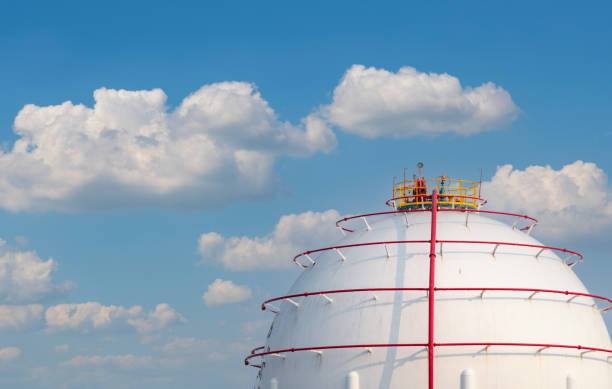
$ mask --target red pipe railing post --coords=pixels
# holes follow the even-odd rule
[[[436,237],[437,203],[437,191],[433,189],[432,196],[431,221],[431,228],[430,251],[429,256],[430,260],[429,289],[429,323],[428,346],[428,351],[429,367],[428,371],[429,377],[429,389],[434,389],[434,310],[435,274],[435,262],[436,256],[435,252],[436,244]]]

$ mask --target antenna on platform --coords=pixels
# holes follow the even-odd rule
[[[479,186],[478,195],[479,199],[481,197],[482,181],[482,177],[483,171],[481,167],[480,171],[480,175]]]
[[[419,162],[418,161],[417,166],[419,170],[419,177],[422,177],[422,169],[424,166],[425,165],[421,162]]]

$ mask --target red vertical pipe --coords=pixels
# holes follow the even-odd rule
[[[428,345],[428,356],[429,366],[428,370],[429,376],[429,389],[434,389],[434,310],[435,274],[435,263],[436,255],[435,251],[436,247],[436,237],[437,205],[437,191],[434,189],[432,193],[431,222],[430,254],[429,252],[430,264],[429,291],[428,295],[429,299],[429,322]]]

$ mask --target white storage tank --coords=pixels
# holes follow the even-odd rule
[[[275,315],[265,346],[254,349],[244,362],[260,369],[255,388],[412,389],[513,389],[612,388],[612,344],[601,314],[612,305],[612,300],[590,294],[572,269],[583,257],[573,251],[549,247],[530,236],[536,220],[526,216],[481,209],[477,182],[442,178],[427,180],[417,177],[394,184],[392,211],[342,219],[338,224],[347,235],[332,247],[314,248],[293,259],[303,270],[287,295],[264,302],[263,308]],[[507,217],[508,224],[498,220]]]

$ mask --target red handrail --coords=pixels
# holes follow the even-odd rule
[[[250,365],[249,360],[253,358],[273,354],[302,351],[316,351],[331,349],[367,348],[396,347],[427,347],[428,343],[401,343],[399,344],[366,344],[325,346],[309,347],[290,348],[274,350],[252,354],[246,357],[244,361],[245,365]],[[612,354],[612,350],[608,349],[598,348],[579,345],[568,345],[541,343],[496,342],[465,342],[463,343],[434,343],[433,347],[462,346],[520,346],[529,347],[552,348],[561,348],[600,352]],[[251,365],[258,367],[260,365]]]
[[[405,210],[370,213],[347,217],[336,221],[336,227],[340,228],[345,231],[350,232],[355,232],[340,225],[340,223],[359,218],[371,216],[375,216],[391,214],[409,213],[416,212],[430,212],[430,210],[422,209],[416,210]],[[483,213],[500,215],[517,217],[533,221],[533,224],[529,227],[534,226],[538,223],[538,220],[527,215],[517,214],[504,212],[490,211],[485,210],[463,209],[438,209],[438,212],[468,212]]]
[[[257,347],[252,350],[251,350],[250,354],[255,354],[258,350],[265,349],[265,346],[259,346],[261,347]]]
[[[563,248],[559,248],[548,246],[527,244],[523,243],[506,242],[486,241],[474,241],[452,240],[439,240],[436,242],[447,243],[454,243],[477,244],[486,244],[512,246],[518,246],[538,248],[544,250],[548,249],[549,250],[559,251],[565,253],[578,256],[580,260],[567,264],[567,265],[571,267],[577,263],[583,261],[583,255],[577,252]]]
[[[297,262],[297,258],[314,253],[324,251],[343,248],[364,246],[384,244],[410,243],[429,243],[429,240],[411,240],[409,241],[399,241],[377,242],[373,242],[352,244],[346,245],[332,246],[324,248],[306,251],[301,253],[297,255],[293,258],[293,262],[305,269],[309,267]]]
[[[264,301],[261,306],[261,310],[267,310],[266,305],[275,301],[284,300],[288,298],[305,297],[319,295],[341,293],[363,292],[368,291],[425,291],[429,288],[356,288],[354,289],[332,290],[314,292],[307,292],[295,294],[288,295],[274,298]]]
[[[571,267],[577,263],[583,261],[583,255],[574,251],[550,246],[536,245],[523,243],[488,241],[475,241],[453,240],[437,240],[438,243],[453,243],[476,244],[484,244],[502,246],[516,246],[538,248],[542,250],[553,250],[571,254],[579,257],[578,261],[567,264]],[[382,241],[361,243],[333,246],[303,252],[297,255],[293,258],[293,262],[305,269],[310,267],[296,261],[300,257],[319,252],[331,250],[337,250],[345,248],[365,246],[375,245],[396,244],[428,243],[430,243],[430,240],[403,240],[398,241]]]
[[[369,344],[347,345],[336,345],[328,346],[312,347],[292,348],[275,350],[252,354],[246,357],[244,361],[245,365],[249,365],[249,359],[256,357],[268,355],[273,354],[279,354],[285,352],[308,351],[318,350],[335,349],[358,348],[367,348],[390,347],[420,347],[427,346],[427,343],[408,344],[410,343],[399,343],[397,344]]]
[[[485,287],[452,288],[442,287],[444,288],[435,287],[434,291],[479,291],[483,292],[490,291],[508,291],[529,292],[561,294],[570,296],[583,297],[588,297],[605,301],[612,304],[612,299],[597,295],[586,293],[547,289],[513,288]],[[389,291],[427,291],[429,288],[422,287],[420,288],[414,287],[412,288],[359,288],[347,289],[329,290],[313,292],[307,292],[294,294],[272,298],[263,302],[261,306],[261,310],[269,310],[266,305],[273,302],[288,299],[286,298],[306,297],[310,296],[343,293],[368,292]],[[612,309],[612,306],[602,309],[602,313]]]

